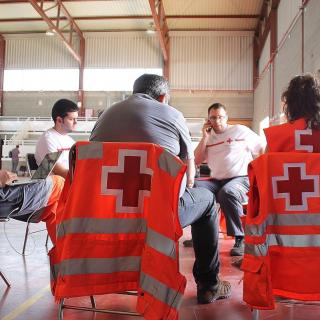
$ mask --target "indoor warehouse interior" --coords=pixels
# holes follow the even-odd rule
[[[0,0],[0,320],[125,320],[129,319],[166,320],[319,320],[320,314],[320,96],[320,0]]]

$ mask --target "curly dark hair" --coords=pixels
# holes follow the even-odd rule
[[[289,122],[291,122],[300,118],[304,118],[306,120],[308,128],[316,129],[320,129],[320,84],[317,78],[310,74],[305,74],[303,75],[295,76],[290,82],[288,87],[282,94],[281,99],[284,103],[284,112]]]

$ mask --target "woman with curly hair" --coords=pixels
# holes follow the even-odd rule
[[[272,152],[320,152],[320,87],[319,80],[310,74],[296,76],[291,80],[287,89],[282,94],[281,98],[284,103],[284,112],[288,122],[286,123],[264,129],[267,140],[267,151]]]

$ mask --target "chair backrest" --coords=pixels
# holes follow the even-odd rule
[[[70,176],[67,177],[57,213],[57,243],[50,253],[51,259],[53,293],[57,300],[63,298],[125,291],[137,289],[144,293],[138,296],[137,311],[144,314],[150,309],[162,319],[164,314],[176,314],[185,287],[185,278],[179,273],[178,238],[183,234],[178,219],[178,210],[179,188],[186,168],[182,161],[160,147],[149,143],[118,143],[78,142],[74,145],[75,151],[70,154],[76,156],[74,174],[70,184]],[[78,264],[80,258],[83,262],[80,267],[74,268],[74,263]],[[76,286],[73,281],[75,275],[79,281]],[[69,265],[65,268],[61,268],[67,260]],[[73,248],[81,246],[81,253]],[[67,252],[74,252],[71,260]],[[155,265],[162,267],[155,271]],[[74,171],[71,164],[70,173]],[[164,276],[163,269],[167,269]],[[87,180],[87,184],[81,183]]]
[[[35,155],[32,153],[27,153],[26,156],[27,162],[27,166],[30,177],[31,176],[33,171],[37,170],[38,168],[37,161],[36,163]]]
[[[244,271],[244,300],[250,305],[257,308],[270,309],[274,308],[273,295],[299,300],[320,300],[320,278],[315,276],[317,269],[316,265],[320,263],[320,238],[319,234],[320,218],[320,153],[278,153],[268,153],[252,161],[249,166],[249,175],[250,181],[249,200],[246,221],[246,231],[244,259],[241,266]]]

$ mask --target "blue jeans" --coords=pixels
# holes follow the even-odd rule
[[[218,217],[218,213],[213,193],[203,188],[187,188],[179,202],[179,217],[180,223],[183,228],[187,226],[191,225],[191,229],[193,242],[193,246],[195,254],[195,262],[193,268],[193,273],[196,283],[200,283],[208,286],[216,284],[219,271],[219,264],[218,241],[219,236]]]
[[[248,198],[247,193],[249,189],[249,180],[247,176],[242,176],[228,179],[220,180],[213,179],[209,180],[199,180],[195,182],[196,187],[200,187],[205,188],[211,191],[216,197],[217,202],[220,204],[221,209],[223,212],[226,220],[227,234],[230,236],[244,236],[244,232],[241,221],[240,217],[243,216],[243,208],[242,203],[247,202]]]

